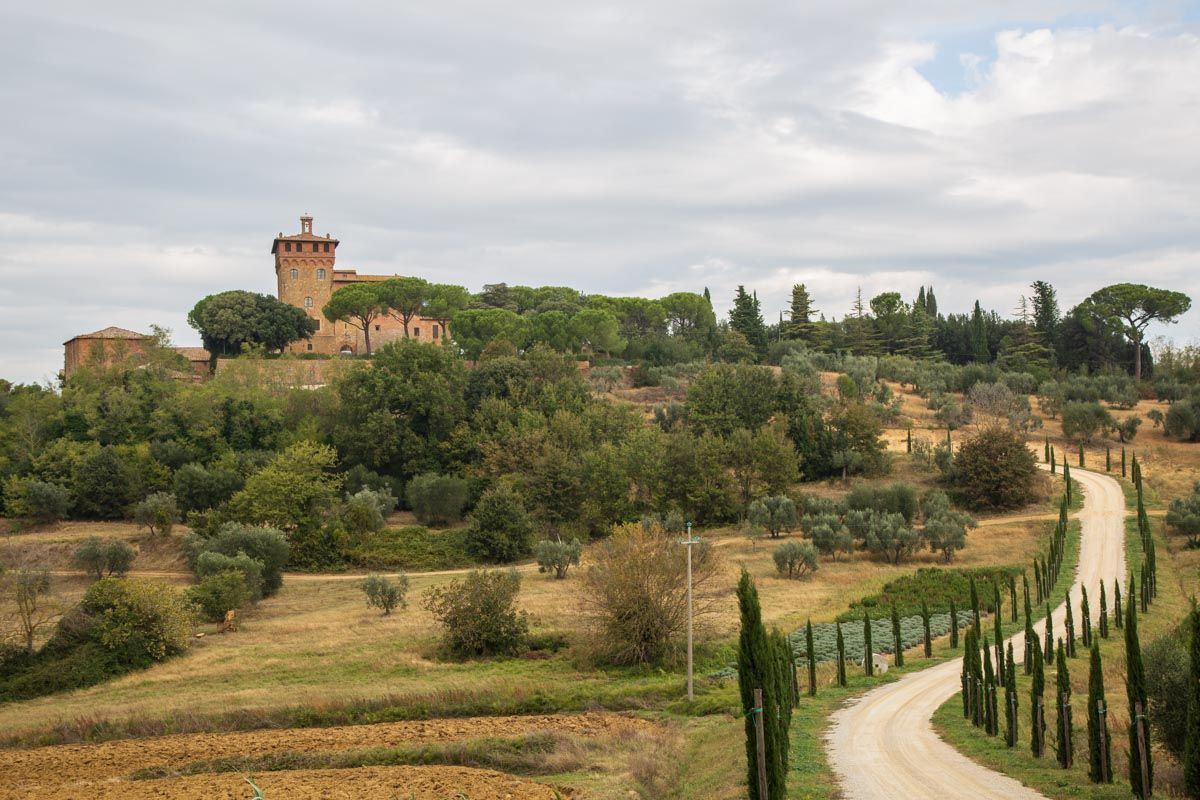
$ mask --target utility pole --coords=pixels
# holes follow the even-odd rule
[[[687,551],[687,610],[688,614],[687,633],[687,693],[689,702],[694,701],[693,658],[693,598],[692,575],[692,546],[701,542],[692,535],[692,522],[686,522],[687,538],[679,543],[686,545]]]

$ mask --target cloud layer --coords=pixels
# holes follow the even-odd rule
[[[112,324],[143,330],[153,321],[174,328],[180,344],[196,341],[183,318],[199,296],[229,288],[273,290],[269,241],[305,211],[343,243],[339,263],[365,271],[400,272],[477,288],[487,282],[568,284],[590,292],[653,294],[708,286],[722,309],[738,283],[757,290],[769,318],[780,313],[792,282],[808,282],[821,311],[840,318],[860,284],[865,295],[933,283],[943,310],[965,310],[975,300],[1011,312],[1028,283],[1040,277],[1057,285],[1065,307],[1106,283],[1133,279],[1186,291],[1200,302],[1200,40],[1187,4],[1052,2],[992,4],[928,0],[900,5],[861,0],[828,8],[788,8],[781,3],[522,4],[360,4],[317,11],[286,4],[55,4],[53,9],[0,12],[0,98],[10,111],[0,131],[0,337],[0,377],[43,380],[58,370],[65,338]],[[1192,311],[1178,327],[1156,330],[1188,340],[1200,336],[1200,312]]]

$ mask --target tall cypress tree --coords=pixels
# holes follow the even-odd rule
[[[1075,647],[1075,631],[1072,604],[1069,590],[1066,596],[1065,631],[1064,642],[1065,640],[1065,650],[1067,657],[1074,658],[1076,654]]]
[[[1044,663],[1041,648],[1034,648],[1033,665],[1031,688],[1031,752],[1034,757],[1041,757],[1044,752],[1044,690],[1045,686]]]
[[[1065,647],[1060,640],[1058,647],[1058,664],[1056,678],[1056,710],[1058,722],[1056,729],[1057,746],[1056,753],[1059,765],[1064,768],[1071,768],[1073,761],[1072,717],[1070,705],[1071,689]]]
[[[973,672],[971,664],[971,650],[970,645],[974,630],[968,627],[964,642],[964,653],[961,664],[960,676],[961,692],[964,718],[970,719],[973,706],[973,682],[972,678]]]
[[[1121,451],[1121,474],[1123,478],[1127,476],[1126,451],[1126,448],[1122,446]]]
[[[1121,593],[1119,579],[1114,579],[1114,586],[1113,620],[1116,628],[1120,630],[1123,626],[1123,617]]]
[[[1054,664],[1054,644],[1053,623],[1052,616],[1049,604],[1046,604],[1046,614],[1043,658],[1047,666]]]
[[[983,697],[984,705],[983,711],[985,732],[989,735],[996,735],[998,731],[998,726],[996,702],[996,690],[997,682],[990,650],[985,643],[983,647],[983,681],[984,693]]]
[[[1018,605],[1015,575],[1010,574],[1009,579],[1009,592],[1011,615],[1010,621],[1015,623],[1018,619]]]
[[[866,676],[873,676],[874,672],[873,659],[872,626],[867,612],[864,612],[864,652],[863,656],[864,660],[864,668]]]
[[[994,603],[995,607],[994,616],[994,633],[995,663],[998,669],[1003,666],[1004,651],[1003,646],[1002,617],[1002,604],[998,586],[993,583],[994,593]]]
[[[1033,627],[1030,605],[1028,601],[1028,595],[1026,592],[1025,615],[1025,630],[1024,645],[1023,668],[1026,675],[1032,674],[1033,664],[1033,654],[1040,649],[1037,640],[1036,632]]]
[[[1085,467],[1085,456],[1083,443],[1081,442],[1079,445],[1079,454],[1078,452],[1079,460],[1078,465],[1081,469]]]
[[[765,324],[762,317],[760,304],[756,296],[747,293],[742,285],[738,285],[734,300],[733,307],[730,311],[730,327],[743,335],[758,355],[760,359],[766,355],[767,345],[767,336]]]
[[[970,578],[970,597],[971,609],[973,616],[972,620],[977,642],[981,641],[983,637],[982,630],[980,607],[979,599],[975,580],[973,574]]]
[[[1129,780],[1134,796],[1144,799],[1153,792],[1153,773],[1152,754],[1150,746],[1149,725],[1144,724],[1147,711],[1147,696],[1143,661],[1141,655],[1137,624],[1136,592],[1131,588],[1127,601],[1128,605],[1124,625],[1126,653],[1126,688],[1129,707]],[[1143,794],[1143,773],[1139,747],[1138,728],[1139,708],[1145,740],[1145,783],[1151,791]]]
[[[836,622],[836,629],[837,661],[837,682],[840,687],[846,687],[847,683],[845,645],[840,621]]]
[[[950,603],[950,645],[952,649],[957,649],[959,642],[959,624],[956,606],[952,597]]]
[[[808,678],[808,692],[809,696],[816,696],[816,677],[815,654],[813,629],[810,618],[806,623],[806,654]]]
[[[1041,603],[1044,597],[1043,576],[1043,570],[1038,558],[1035,555],[1033,565],[1034,575],[1036,583],[1036,593],[1035,598],[1036,602]]]
[[[1012,643],[1009,641],[1007,648],[1007,661],[1004,671],[1006,735],[1006,743],[1008,747],[1015,747],[1017,742],[1018,711],[1017,702],[1016,667]]]
[[[892,603],[891,612],[891,619],[893,632],[894,646],[894,662],[897,667],[903,666],[904,662],[903,642],[902,638],[900,621],[897,609],[894,603]]]
[[[1087,721],[1089,748],[1089,776],[1092,782],[1112,782],[1111,739],[1107,724],[1107,702],[1105,696],[1103,673],[1098,641],[1093,639],[1090,652],[1089,687],[1088,698]]]
[[[1106,472],[1111,472],[1112,468],[1111,447],[1106,445],[1106,464],[1105,468]]]
[[[1047,435],[1044,442],[1044,462],[1049,464],[1050,458],[1050,445],[1049,440]]]
[[[1100,638],[1108,639],[1108,611],[1105,585],[1102,580],[1100,587],[1100,606],[1098,624]]]
[[[744,708],[749,798],[759,797],[755,722],[757,715],[762,714],[764,731],[769,797],[786,797],[786,768],[781,773],[780,766],[786,763],[786,753],[778,753],[781,708],[789,704],[779,694],[781,683],[777,648],[762,623],[761,608],[756,588],[749,574],[743,569],[737,590],[741,620],[737,661],[740,694]],[[757,687],[763,691],[763,702],[761,708],[754,704],[754,691]]]
[[[927,604],[923,597],[921,604],[921,613],[923,628],[924,656],[928,658],[932,657],[932,641],[930,625],[930,616]]]
[[[1081,586],[1081,640],[1084,647],[1090,647],[1092,638],[1092,628],[1090,614],[1090,608],[1086,586]]]
[[[1182,765],[1187,796],[1191,798],[1200,798],[1200,610],[1194,603],[1185,627],[1190,627],[1190,648],[1187,708],[1187,730]]]

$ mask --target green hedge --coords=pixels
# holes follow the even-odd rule
[[[981,611],[990,614],[993,601],[992,582],[1000,585],[1002,603],[1008,604],[1008,580],[1010,575],[1016,577],[1020,593],[1021,568],[1013,566],[964,570],[955,568],[932,567],[923,568],[885,584],[879,593],[865,597],[850,604],[850,608],[837,618],[842,621],[861,620],[864,610],[890,618],[891,604],[895,604],[901,616],[919,615],[921,600],[925,599],[931,612],[948,612],[951,598],[960,611],[970,609],[970,577],[974,576],[977,586]]]
[[[424,571],[450,569],[469,566],[473,563],[465,548],[466,529],[432,531],[422,526],[408,526],[402,528],[386,530],[368,535],[363,543],[350,549],[347,554],[348,560],[357,567],[368,569],[402,569],[412,571]]]

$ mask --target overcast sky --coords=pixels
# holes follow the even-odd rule
[[[721,314],[738,283],[757,290],[768,319],[776,319],[794,282],[807,282],[819,310],[841,318],[861,284],[865,297],[894,288],[911,300],[921,284],[934,284],[941,311],[966,311],[975,299],[1007,315],[1034,278],[1056,285],[1064,310],[1103,284],[1134,280],[1200,294],[1200,3],[951,0],[807,2],[575,2],[183,3],[117,2],[4,3],[0,24],[0,378],[47,381],[62,367],[62,341],[111,324],[144,331],[152,322],[173,328],[177,344],[199,343],[185,315],[203,295],[232,288],[274,292],[270,243],[277,232],[297,232],[300,213],[314,214],[316,232],[341,238],[338,265],[367,272],[412,274],[477,290],[488,282],[569,285],[587,292],[650,295],[709,287]],[[1200,338],[1200,310],[1151,331],[1185,342]]]

